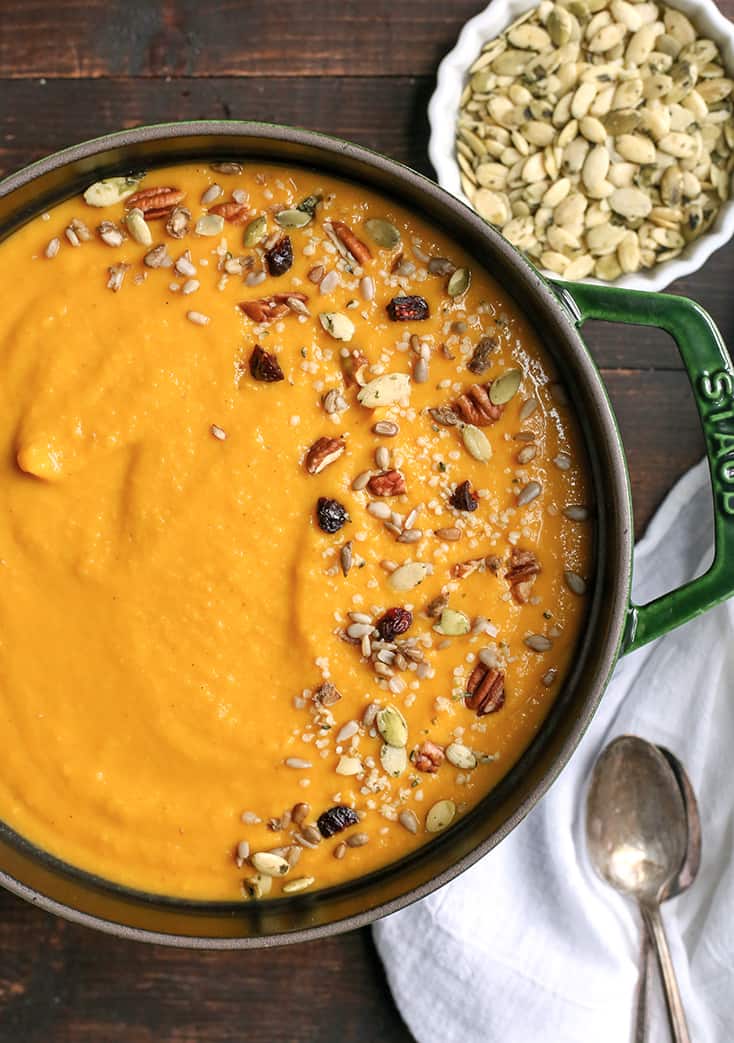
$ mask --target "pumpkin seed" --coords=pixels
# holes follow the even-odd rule
[[[434,630],[441,634],[448,636],[460,636],[469,632],[471,628],[470,620],[466,614],[446,607],[442,610],[439,622],[435,625]]]
[[[324,312],[319,315],[319,320],[322,327],[331,337],[338,341],[347,342],[351,341],[355,330],[353,322],[345,315],[339,312]]]
[[[408,591],[413,589],[419,585],[432,571],[432,566],[426,563],[416,562],[401,565],[391,573],[388,578],[388,584],[393,590],[400,591]]]
[[[282,228],[300,228],[304,227],[310,223],[312,219],[311,213],[297,208],[280,210],[274,217],[275,222]]]
[[[270,852],[259,852],[251,855],[251,862],[254,868],[260,873],[269,877],[285,876],[290,870],[290,866],[286,859]]]
[[[474,425],[467,424],[462,427],[462,439],[465,447],[472,457],[482,463],[486,463],[491,459],[492,451],[489,441],[482,431]]]
[[[377,244],[385,249],[392,249],[400,243],[401,237],[399,230],[389,221],[383,218],[373,218],[365,221],[365,228],[369,235]]]
[[[448,281],[447,290],[448,295],[452,298],[456,298],[462,296],[468,289],[471,283],[471,271],[466,268],[458,268],[451,276]]]
[[[263,214],[253,219],[247,226],[244,233],[244,245],[247,247],[253,247],[263,240],[267,232],[267,217]]]
[[[406,746],[408,738],[408,728],[405,719],[399,710],[392,705],[388,705],[377,712],[375,723],[378,731],[388,746],[398,748],[402,748]]]
[[[297,205],[296,209],[305,212],[313,219],[316,213],[317,208],[323,198],[319,195],[313,194],[306,197]]]
[[[469,747],[457,742],[453,742],[446,747],[445,754],[447,760],[454,766],[463,770],[471,770],[475,768],[477,764],[477,758]]]
[[[195,226],[195,234],[204,237],[214,237],[222,234],[224,227],[224,217],[216,214],[205,214],[198,219]]]
[[[450,825],[454,818],[456,813],[456,804],[451,800],[445,799],[439,801],[431,807],[426,816],[426,830],[431,833],[435,833],[443,831]]]
[[[115,205],[127,198],[135,192],[144,176],[143,174],[120,177],[114,177],[101,180],[89,186],[83,194],[84,199],[87,204],[94,207],[102,208]]]
[[[398,777],[404,773],[408,764],[407,752],[404,746],[400,747],[392,745],[386,744],[381,747],[379,756],[381,764],[386,774],[392,777]]]
[[[400,373],[388,373],[374,379],[361,388],[357,396],[358,402],[368,408],[375,408],[388,406],[409,398],[411,390],[411,380],[409,375]]]
[[[522,371],[519,369],[513,369],[508,371],[491,383],[489,390],[489,397],[491,402],[495,405],[504,405],[510,401],[518,391],[522,380]]]

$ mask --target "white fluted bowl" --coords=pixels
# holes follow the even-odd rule
[[[468,70],[479,54],[483,45],[497,36],[524,12],[537,5],[537,0],[492,0],[490,5],[465,24],[453,49],[445,56],[438,69],[437,84],[428,108],[430,128],[429,155],[440,185],[471,207],[461,188],[460,174],[455,151],[455,134],[460,98],[468,78]],[[713,226],[699,238],[687,245],[678,257],[637,273],[620,276],[613,285],[658,292],[673,282],[699,269],[714,252],[726,244],[734,234],[734,198],[723,203]],[[719,47],[729,76],[734,76],[734,25],[719,10],[713,0],[665,0],[666,5],[681,10],[693,22],[698,31],[715,41]],[[563,279],[556,273],[548,272],[555,279]],[[599,283],[597,279],[589,277],[585,281]]]

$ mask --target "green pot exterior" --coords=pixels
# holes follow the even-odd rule
[[[314,939],[361,926],[427,895],[468,868],[505,838],[544,794],[569,759],[594,714],[619,655],[692,616],[729,594],[734,584],[731,553],[725,558],[726,534],[731,548],[732,520],[717,519],[717,572],[706,588],[698,582],[647,607],[629,604],[633,542],[630,488],[620,434],[601,377],[578,331],[585,318],[594,316],[614,321],[646,323],[670,328],[699,384],[699,407],[710,415],[710,454],[714,449],[715,413],[730,395],[731,365],[707,316],[688,301],[590,286],[548,283],[520,252],[473,211],[418,173],[359,146],[301,129],[246,122],[217,120],[133,128],[64,150],[0,181],[0,239],[38,213],[103,176],[175,162],[263,158],[325,169],[337,175],[369,184],[424,214],[453,235],[501,282],[540,333],[576,403],[589,458],[590,475],[598,508],[595,558],[585,630],[579,641],[574,664],[539,733],[514,767],[476,809],[413,857],[336,888],[274,901],[239,903],[190,902],[134,892],[88,875],[32,847],[0,822],[0,886],[53,913],[124,938],[204,949],[261,947]],[[725,449],[720,492],[727,494]]]
[[[642,606],[631,603],[623,641],[623,653],[629,652],[681,625],[734,594],[734,368],[719,333],[710,316],[695,302],[680,296],[635,291],[586,283],[557,284],[560,296],[569,295],[576,306],[576,323],[579,327],[588,319],[656,327],[666,331],[674,338],[689,376],[704,433],[714,500],[715,557],[710,569],[702,576]]]

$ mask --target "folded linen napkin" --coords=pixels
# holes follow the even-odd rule
[[[587,859],[584,838],[584,808],[588,777],[598,753],[614,736],[629,732],[666,746],[682,760],[696,789],[702,815],[703,859],[698,879],[688,892],[666,904],[663,912],[693,1041],[697,1043],[730,1043],[734,1038],[734,794],[734,599],[621,661],[592,723],[567,767],[542,801],[501,845],[459,878],[430,897],[376,924],[374,934],[398,1008],[419,1043],[623,1043],[630,1039],[639,952],[639,920],[634,906],[598,879]],[[635,600],[642,603],[706,570],[712,558],[711,484],[703,461],[680,480],[663,504],[636,549],[633,588]],[[650,1043],[662,1043],[670,1037],[660,998],[651,1012]]]

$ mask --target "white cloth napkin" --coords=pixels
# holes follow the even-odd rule
[[[685,764],[697,793],[702,814],[703,858],[699,878],[687,893],[666,903],[663,912],[694,1043],[730,1043],[734,1038],[734,643],[734,599],[621,661],[593,721],[573,757],[547,795],[510,836],[468,872],[433,895],[375,925],[375,937],[397,1005],[418,1043],[626,1043],[630,1039],[639,950],[639,924],[635,908],[596,877],[585,854],[584,805],[589,773],[600,750],[617,734],[632,733],[669,747]],[[656,515],[635,552],[634,597],[641,603],[703,572],[711,561],[713,537],[710,482],[703,462],[680,480]],[[650,1043],[669,1039],[663,1007],[652,1008]]]

